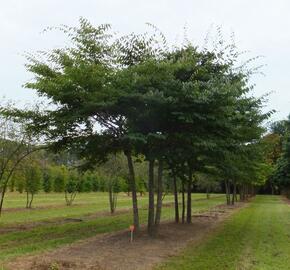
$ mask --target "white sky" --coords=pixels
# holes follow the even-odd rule
[[[94,24],[109,23],[113,24],[113,29],[123,33],[134,31],[141,32],[146,29],[145,23],[150,22],[163,31],[170,41],[174,42],[177,36],[183,36],[183,26],[187,26],[187,37],[197,45],[201,45],[204,38],[211,25],[220,25],[225,33],[235,32],[236,42],[241,50],[250,50],[249,56],[264,55],[262,63],[268,65],[262,69],[266,76],[255,76],[254,81],[256,85],[255,94],[260,95],[272,91],[267,109],[276,109],[277,113],[273,116],[274,120],[285,118],[290,112],[290,36],[289,32],[290,26],[290,0],[201,0],[197,1],[191,0],[0,0],[0,96],[24,102],[36,100],[36,96],[31,90],[23,89],[22,85],[33,76],[25,71],[23,53],[63,46],[63,38],[58,34],[40,34],[42,30],[49,26],[57,26],[61,24],[72,25],[78,24],[78,19],[82,16],[90,20]]]

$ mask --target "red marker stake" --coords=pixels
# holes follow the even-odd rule
[[[133,240],[133,233],[135,228],[134,225],[130,225],[129,230],[130,228],[130,241],[132,244]]]

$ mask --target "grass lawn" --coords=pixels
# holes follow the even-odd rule
[[[8,211],[4,211],[0,219],[0,228],[7,225],[11,225],[48,220],[59,218],[75,218],[84,215],[93,214],[99,212],[109,211],[108,193],[99,192],[97,193],[82,193],[77,195],[73,205],[69,207],[65,205],[64,194],[59,194],[55,193],[49,194],[42,193],[35,195],[35,199],[32,206],[37,209],[27,210],[24,208],[26,199],[25,194],[12,193],[8,193],[4,203],[4,210],[7,209]],[[118,196],[117,210],[131,208],[131,199],[132,198],[123,193]],[[139,207],[145,207],[148,202],[148,196],[138,197]],[[206,198],[206,194],[200,193],[196,193],[192,195],[193,200]],[[172,195],[167,195],[164,199],[164,203],[168,203],[174,200]],[[223,196],[220,194],[211,194],[212,198]],[[9,211],[12,208],[20,208],[16,211]],[[38,207],[44,207],[42,208],[36,208]]]
[[[82,239],[90,237],[100,233],[111,232],[126,229],[132,222],[132,217],[131,212],[119,215],[111,216],[101,216],[94,219],[75,223],[75,222],[63,224],[39,226],[25,231],[8,232],[0,235],[0,262],[18,256],[31,253],[40,252],[50,249]],[[25,218],[21,215],[27,215],[27,211],[19,212],[5,212],[1,218],[5,221],[1,228],[14,224],[13,220],[17,222],[23,221],[25,222],[30,220],[38,221],[44,219],[48,220],[57,216],[72,215],[76,217],[81,217],[89,211],[98,211],[107,210],[108,205],[105,201],[106,196],[104,196],[103,207],[96,208],[98,200],[92,202],[92,206],[86,205],[81,205],[74,210],[69,210],[75,208],[66,207],[60,208],[31,210],[27,218]],[[225,203],[225,198],[220,196],[214,196],[209,200],[199,200],[193,201],[193,212],[205,211],[217,205]],[[163,207],[162,219],[173,219],[174,215],[174,211],[173,207]],[[146,223],[147,211],[143,209],[140,212],[141,223]],[[204,198],[206,194],[193,194],[193,199],[197,199]],[[126,202],[123,207],[129,207],[131,202],[129,198],[124,198]],[[145,207],[148,198],[144,198],[142,203]],[[172,200],[172,196],[168,196],[166,200],[168,201]]]
[[[101,205],[104,207],[108,207],[108,192],[93,192],[89,193],[78,193],[74,202],[75,205],[83,205],[81,204],[89,205],[87,204]],[[36,207],[54,206],[56,205],[61,206],[65,206],[65,199],[63,193],[46,193],[40,192],[42,193],[36,194],[33,202],[33,206]],[[24,193],[21,194],[17,192],[10,193],[8,192],[5,198],[3,207],[4,209],[15,208],[24,208],[26,203],[26,194]],[[122,205],[122,204],[127,202],[131,203],[131,197],[126,196],[128,194],[120,193],[118,199],[118,203]],[[193,199],[201,199],[206,198],[206,193],[192,193]],[[164,201],[173,201],[173,195],[166,195]],[[138,199],[142,201],[147,201],[147,196],[140,197],[139,195]],[[212,197],[216,196],[220,196],[222,194],[211,194]]]
[[[156,269],[176,270],[180,269],[201,270],[214,269],[223,270],[244,270],[248,269],[259,270],[282,270],[290,269],[290,207],[278,196],[257,196],[249,206],[236,213],[228,219],[218,231],[209,236],[208,239],[198,246],[190,246],[178,256],[171,259],[166,263]]]

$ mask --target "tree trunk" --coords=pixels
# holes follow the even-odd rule
[[[114,212],[114,202],[112,189],[110,186],[109,191],[109,196],[110,210],[111,214],[115,213]]]
[[[272,184],[271,185],[271,195],[274,195],[274,188]]]
[[[185,221],[185,188],[184,179],[182,179],[182,222],[184,225]]]
[[[140,228],[139,225],[139,220],[138,205],[137,198],[136,183],[135,176],[134,167],[131,154],[130,152],[126,152],[125,154],[127,158],[129,174],[129,184],[132,194],[133,215],[133,216],[135,231],[136,232],[138,232]]]
[[[27,190],[26,195],[26,208],[28,208],[29,204],[29,193]]]
[[[173,175],[174,192],[174,196],[175,210],[175,222],[178,223],[179,223],[179,207],[178,198],[177,183],[176,177],[177,176]]]
[[[34,198],[34,194],[32,192],[31,194],[31,198],[29,204],[29,208],[32,208],[32,203]]]
[[[241,188],[241,200],[244,201],[245,201],[246,197],[246,187],[244,183]]]
[[[207,199],[210,199],[209,187],[206,187],[206,195]]]
[[[226,196],[227,205],[230,205],[230,184],[228,180],[225,180],[225,184]]]
[[[148,215],[148,232],[150,236],[153,236],[154,234],[154,212],[155,208],[154,201],[154,160],[150,160],[149,162],[148,181],[148,190],[149,196]]]
[[[233,184],[233,188],[232,199],[231,204],[234,205],[236,200],[236,183],[234,180]]]
[[[192,221],[192,207],[191,203],[192,181],[192,170],[189,164],[188,182],[187,189],[187,222],[189,225]]]
[[[117,203],[118,193],[114,193],[114,197],[113,195],[114,201],[114,213],[117,206]]]
[[[148,195],[149,199],[148,206],[148,232],[151,237],[154,233],[154,214],[155,210],[154,197],[154,160],[149,160],[148,177]]]
[[[160,223],[162,206],[163,188],[163,178],[162,180],[163,174],[163,162],[161,158],[158,163],[158,169],[157,186],[157,197],[156,210],[155,223],[156,229],[157,231]]]
[[[6,190],[5,189],[7,188],[3,187],[3,189],[1,191],[0,197],[1,195],[0,204],[0,215],[1,217],[3,205],[5,193]]]
[[[248,200],[249,191],[248,190],[248,185],[245,185],[245,200]]]

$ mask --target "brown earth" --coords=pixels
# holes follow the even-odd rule
[[[129,231],[123,231],[99,235],[95,237],[62,247],[55,250],[37,255],[20,257],[6,264],[7,269],[13,270],[17,269],[26,270],[77,270],[124,270],[138,270],[151,269],[158,264],[163,262],[172,256],[176,255],[189,244],[196,245],[205,240],[209,234],[218,229],[222,222],[240,208],[246,205],[245,203],[239,203],[235,206],[219,206],[205,213],[194,216],[192,224],[177,224],[170,222],[161,223],[160,232],[155,239],[149,238],[144,227],[139,235],[131,244],[129,240]]]

